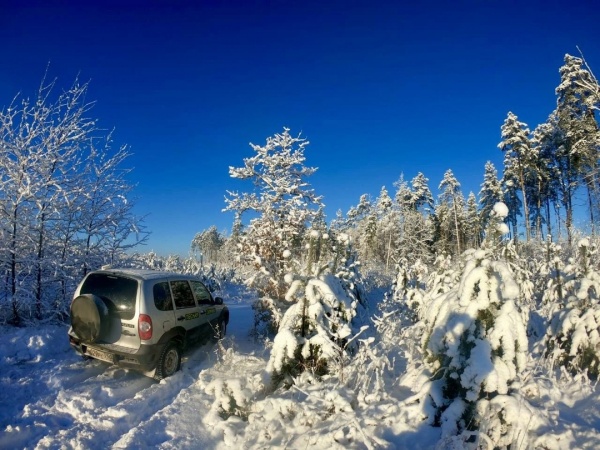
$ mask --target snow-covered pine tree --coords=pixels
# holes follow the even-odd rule
[[[572,222],[573,206],[572,201],[578,186],[578,174],[575,167],[572,163],[566,142],[565,130],[560,127],[557,109],[548,116],[545,123],[541,124],[535,129],[534,142],[542,158],[546,161],[549,180],[547,195],[546,215],[548,223],[552,223],[550,219],[550,203],[554,208],[556,229],[551,233],[555,240],[561,240],[563,229],[560,225]],[[567,239],[570,247],[572,238],[571,233],[567,229]]]
[[[428,186],[428,179],[420,172],[411,182],[412,190],[402,177],[394,184],[397,189],[395,197],[398,210],[399,236],[396,245],[396,261],[405,258],[411,261],[420,260],[428,264],[432,259],[433,224],[431,218],[433,211],[433,198]]]
[[[594,92],[589,88],[594,86],[594,76],[583,66],[583,59],[566,54],[564,59],[565,63],[559,70],[561,77],[561,81],[555,92],[558,97],[556,110],[559,126],[563,131],[565,138],[563,142],[568,160],[575,181],[582,183],[587,189],[588,208],[590,216],[590,223],[594,226],[595,220],[594,213],[598,214],[597,202],[598,198],[598,169],[600,134],[594,110],[590,105],[594,103]],[[572,236],[572,219],[571,208],[567,212],[567,228],[570,239]]]
[[[196,253],[201,264],[208,264],[218,262],[218,253],[225,243],[226,239],[224,235],[218,232],[217,228],[214,225],[203,231],[196,234],[191,243],[191,249],[192,253]]]
[[[532,197],[532,204],[536,205],[537,214],[531,219],[535,221],[538,239],[543,237],[542,226],[545,222],[546,228],[546,236],[552,237],[552,232],[551,205],[557,203],[557,182],[559,175],[554,161],[555,145],[555,128],[549,122],[538,125],[535,129],[532,135],[532,144],[535,148],[538,155],[536,168],[535,168],[537,184],[536,190],[529,195]]]
[[[578,242],[576,259],[570,265],[566,266],[560,280],[555,277],[559,274],[559,262],[556,263],[557,268],[553,282],[549,287],[549,291],[545,296],[550,299],[557,298],[561,293],[564,299],[562,303],[556,303],[546,338],[546,356],[553,365],[563,366],[572,373],[585,372],[590,378],[597,380],[600,374],[600,357],[597,352],[600,347],[600,274],[590,262],[590,258],[597,253],[597,248],[589,239],[583,238]]]
[[[413,205],[416,210],[426,214],[430,214],[433,212],[434,202],[433,196],[428,184],[429,180],[425,177],[423,173],[419,172],[411,181],[413,196]]]
[[[465,200],[460,188],[461,186],[450,168],[445,173],[443,178],[439,186],[440,193],[439,200],[435,213],[438,232],[436,237],[439,238],[438,247],[444,249],[452,250],[455,255],[460,255],[464,249],[464,219]]]
[[[417,401],[423,402],[422,411],[429,423],[441,426],[443,440],[459,436],[466,447],[476,447],[478,442],[486,441],[494,448],[507,447],[513,444],[520,445],[526,437],[528,422],[521,420],[524,414],[534,414],[519,394],[516,384],[519,379],[519,372],[525,367],[527,346],[526,328],[518,307],[519,288],[507,263],[499,255],[500,236],[509,230],[502,220],[507,216],[507,207],[499,202],[494,208],[482,249],[465,252],[466,261],[459,285],[445,292],[437,288],[442,294],[430,297],[430,301],[424,306],[424,342],[430,379],[416,396],[408,400],[407,404]],[[466,443],[474,436],[473,444]],[[520,414],[513,413],[518,408]]]
[[[482,238],[485,230],[486,229],[495,204],[503,201],[503,194],[501,184],[498,178],[497,170],[492,162],[488,161],[485,165],[484,173],[484,177],[479,194],[480,225],[480,229],[479,233]]]
[[[564,301],[566,289],[565,283],[574,277],[574,273],[566,274],[562,253],[562,246],[552,241],[549,235],[545,243],[545,250],[546,256],[544,263],[540,269],[540,274],[545,282],[542,291],[542,300],[543,310],[551,312],[545,316],[549,319],[554,312],[564,306]],[[570,265],[571,273],[574,266]]]
[[[426,283],[428,295],[434,297],[447,292],[457,286],[460,280],[462,267],[458,266],[459,258],[453,260],[452,256],[444,253],[436,255],[433,265],[433,269],[430,274]]]
[[[369,216],[374,206],[368,194],[364,194],[360,196],[358,205],[350,208],[346,215],[346,222],[340,229],[341,231],[345,231],[353,228],[357,228],[361,222]]]
[[[596,111],[600,110],[600,84],[584,57],[583,53],[580,50],[580,54],[582,62],[581,69],[586,71],[588,74],[581,74],[582,76],[575,78],[575,82],[578,88],[586,92],[585,99],[587,107],[588,107]]]
[[[391,291],[386,294],[386,299],[390,304],[390,308],[398,311],[411,321],[416,322],[422,312],[422,307],[426,293],[426,284],[429,273],[428,267],[418,259],[412,264],[409,264],[408,259],[402,258],[396,266],[396,276]]]
[[[511,112],[509,112],[501,128],[502,141],[497,145],[504,152],[504,170],[503,179],[506,187],[511,190],[519,190],[521,194],[525,225],[526,235],[526,241],[529,241],[531,236],[530,226],[529,205],[527,195],[528,187],[534,184],[534,171],[536,156],[531,144],[529,136],[530,132],[525,123],[519,121],[516,115]]]
[[[478,247],[481,243],[482,239],[480,232],[480,218],[477,206],[477,200],[474,193],[470,192],[467,200],[465,214],[465,243],[467,247],[474,248]]]
[[[386,273],[390,272],[396,257],[398,242],[400,238],[400,221],[398,209],[389,195],[384,185],[376,202],[377,222],[377,256],[383,267]]]
[[[273,387],[293,384],[293,377],[305,372],[317,378],[343,367],[349,354],[354,351],[356,343],[355,338],[365,327],[360,328],[359,312],[366,307],[366,297],[361,282],[358,266],[348,235],[341,233],[335,236],[313,230],[309,232],[306,253],[302,259],[295,259],[290,251],[285,250],[283,256],[286,260],[286,281],[289,286],[285,299],[290,305],[281,319],[279,328],[274,340],[269,361],[266,370]]]

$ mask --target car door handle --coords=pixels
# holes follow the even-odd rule
[[[181,321],[185,320],[185,317],[183,316],[181,316],[177,318],[177,321]]]

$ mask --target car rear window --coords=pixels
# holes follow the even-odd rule
[[[168,282],[161,282],[154,285],[153,290],[154,302],[157,309],[161,311],[168,311],[173,310],[173,304],[170,291]]]
[[[133,318],[135,314],[135,310],[137,294],[138,282],[135,280],[121,276],[101,273],[92,273],[86,279],[81,287],[80,294],[93,294],[101,298],[107,306],[110,313],[119,315],[122,319],[129,320]]]

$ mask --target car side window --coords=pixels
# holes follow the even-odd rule
[[[153,292],[154,302],[157,309],[161,311],[169,311],[173,310],[173,303],[169,286],[168,282],[159,282],[153,286]]]
[[[184,280],[180,280],[176,281],[170,281],[176,308],[179,309],[195,307],[196,306],[193,294],[188,282],[189,281]]]
[[[191,281],[191,283],[196,299],[200,305],[209,305],[213,304],[212,296],[208,290],[201,282],[197,281]]]

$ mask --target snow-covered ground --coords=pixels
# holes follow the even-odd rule
[[[386,394],[356,401],[349,389],[340,387],[339,382],[328,382],[318,385],[305,380],[289,390],[266,394],[264,372],[269,356],[268,346],[250,337],[253,321],[251,298],[228,296],[232,319],[223,346],[208,344],[184,355],[182,371],[159,383],[138,373],[110,366],[99,361],[84,361],[70,349],[66,336],[67,326],[46,325],[34,328],[0,327],[0,449],[32,448],[128,449],[149,448],[180,449],[213,448],[310,448],[323,449],[370,448],[427,449],[444,447],[439,441],[439,429],[422,424],[402,402],[412,393],[398,382],[395,373],[386,382]],[[524,389],[532,405],[544,412],[548,421],[533,432],[539,437],[539,449],[600,448],[600,394],[594,385],[575,382],[559,384],[548,379],[532,379],[524,381]],[[402,361],[396,361],[395,368],[402,368]]]
[[[185,354],[181,371],[174,376],[159,383],[138,373],[111,366],[95,360],[83,361],[69,346],[66,326],[45,326],[36,328],[0,328],[0,449],[31,448],[80,448],[84,449],[117,448],[216,448],[223,442],[223,433],[206,424],[205,419],[214,401],[214,395],[207,390],[207,380],[217,377],[224,363],[217,353],[218,347],[211,343]],[[225,345],[239,353],[237,367],[230,367],[242,374],[250,367],[266,363],[264,354],[248,336],[252,325],[252,311],[249,303],[229,303],[232,319]],[[253,351],[262,356],[252,356]]]

